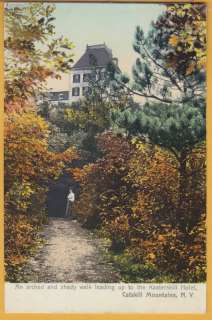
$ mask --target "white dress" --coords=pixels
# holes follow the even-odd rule
[[[75,196],[73,192],[71,191],[68,195],[67,199],[67,203],[65,215],[66,217],[70,215],[71,211],[70,213],[71,206],[71,202],[72,204],[75,200]]]

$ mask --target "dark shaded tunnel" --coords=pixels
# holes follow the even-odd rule
[[[72,180],[68,174],[63,174],[58,180],[51,183],[49,187],[49,190],[47,196],[47,206],[48,216],[53,217],[64,217],[65,215],[67,200],[67,196],[69,192],[70,187],[71,188],[75,194],[77,188],[76,183]]]

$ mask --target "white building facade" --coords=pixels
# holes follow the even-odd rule
[[[52,91],[47,93],[47,100],[51,102],[53,105],[57,105],[58,103],[69,104],[76,102],[83,99],[89,94],[90,84],[90,78],[94,76],[97,77],[94,79],[100,81],[104,80],[106,70],[109,63],[113,63],[117,68],[120,72],[118,65],[118,58],[113,57],[112,50],[107,47],[106,44],[99,44],[95,45],[87,45],[84,53],[71,69],[69,77],[69,91]]]
[[[87,69],[89,68],[85,69],[73,69],[70,74],[70,80],[69,78],[70,85],[69,98],[71,102],[75,102],[85,97],[85,96],[88,92],[89,88],[89,77],[91,73],[91,69]]]
[[[90,77],[93,76],[98,77],[98,80],[101,81],[104,79],[106,69],[109,63],[114,63],[118,68],[118,59],[113,57],[112,50],[108,48],[105,44],[100,44],[96,45],[87,45],[85,53],[81,57],[75,64],[72,69],[70,75],[70,88],[69,97],[71,102],[75,102],[80,100],[84,98],[89,92],[89,85]],[[93,72],[95,68],[98,69],[98,73],[96,74]]]

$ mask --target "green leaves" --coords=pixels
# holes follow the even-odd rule
[[[181,152],[183,148],[191,149],[198,143],[205,139],[205,129],[206,131],[204,113],[201,107],[197,108],[189,105],[175,106],[177,105],[155,104],[146,104],[141,111],[136,111],[126,110],[122,112],[118,111],[113,113],[113,119],[117,125],[128,130],[129,134],[148,137],[151,143],[159,145],[169,149],[173,149],[177,152]]]
[[[182,103],[189,102],[193,103],[200,95],[205,96],[204,87],[204,83],[206,48],[206,27],[205,4],[193,4],[189,7],[184,4],[168,4],[166,10],[162,15],[158,17],[157,21],[153,22],[149,32],[146,36],[140,26],[136,26],[133,48],[138,55],[132,70],[133,74],[133,81],[130,85],[129,89],[133,93],[143,97],[153,99],[167,103]]]

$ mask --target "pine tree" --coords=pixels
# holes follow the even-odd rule
[[[133,80],[130,84],[129,78],[124,75],[115,75],[116,81],[121,84],[133,94],[166,103],[189,103],[198,104],[198,99],[205,100],[205,67],[206,45],[206,17],[204,11],[204,5],[187,5],[177,4],[172,6],[168,5],[164,13],[156,21],[152,23],[150,30],[146,36],[140,26],[136,27],[135,37],[133,47],[134,51],[139,55],[132,70],[133,74]],[[192,13],[196,14],[194,20]]]
[[[185,200],[187,181],[190,176],[195,174],[198,172],[188,172],[188,165],[189,157],[194,148],[201,147],[205,140],[206,129],[204,109],[185,104],[181,106],[164,104],[156,103],[158,104],[146,104],[142,110],[133,111],[128,109],[122,112],[114,110],[112,118],[116,125],[121,128],[124,128],[127,133],[129,138],[133,136],[137,136],[146,143],[159,146],[166,149],[173,154],[177,161],[179,174],[179,222],[183,228],[185,225],[185,216],[183,204]]]

